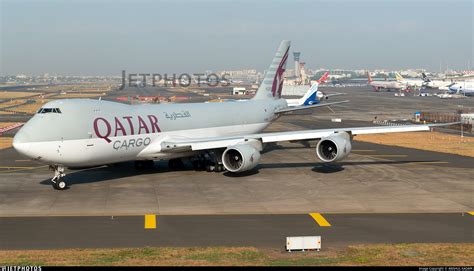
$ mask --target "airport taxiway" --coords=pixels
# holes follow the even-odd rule
[[[157,162],[154,170],[136,171],[131,163],[68,172],[66,179],[71,187],[65,191],[57,191],[52,188],[49,181],[52,175],[47,166],[36,164],[21,157],[11,148],[0,152],[0,216],[94,215],[132,215],[150,213],[165,215],[230,214],[297,214],[313,212],[346,213],[393,213],[464,212],[474,210],[473,198],[472,167],[474,158],[448,154],[365,143],[355,141],[352,153],[346,160],[331,166],[318,162],[313,148],[307,148],[297,143],[285,143],[267,146],[259,166],[251,172],[234,176],[227,173],[212,173],[192,170],[170,171],[164,162]],[[269,130],[305,128],[301,120],[295,124],[282,120],[271,126]]]
[[[236,176],[225,173],[211,173],[187,169],[180,171],[170,171],[164,162],[157,162],[154,170],[136,171],[131,163],[68,172],[69,190],[55,191],[50,184],[51,173],[47,167],[20,156],[11,148],[0,151],[0,249],[139,246],[224,246],[231,245],[284,247],[284,236],[307,235],[322,235],[324,244],[335,245],[342,244],[384,242],[473,242],[473,216],[468,213],[474,211],[474,185],[472,181],[474,158],[470,157],[366,143],[355,141],[351,155],[345,161],[329,166],[319,162],[314,152],[314,142],[309,149],[298,143],[282,143],[267,146],[259,166],[254,171]],[[430,110],[445,102],[449,104],[441,110],[452,111],[458,101],[443,101],[434,97],[395,97],[389,93],[368,93],[360,91],[350,95],[351,103],[334,107],[335,113],[322,109],[311,114],[283,117],[269,127],[269,131],[374,125],[368,120],[375,116],[410,116],[415,110]],[[321,213],[332,226],[322,227],[308,215],[315,212]],[[144,229],[144,214],[156,215],[156,229]],[[342,124],[329,121],[332,117],[343,118]],[[458,103],[467,103],[465,98]]]
[[[382,243],[445,243],[473,243],[474,215],[466,213],[454,213],[450,214],[319,214],[329,225],[321,226],[321,221],[317,221],[308,214],[284,215],[219,215],[177,216],[157,216],[153,217],[131,216],[29,217],[0,218],[0,249],[47,249],[90,248],[164,246],[180,247],[233,246],[252,246],[284,249],[286,236],[322,236],[322,249],[353,244]],[[145,228],[147,219],[154,219],[155,227]]]

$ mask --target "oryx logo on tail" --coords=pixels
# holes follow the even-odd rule
[[[253,99],[259,100],[262,99],[270,99],[268,100],[280,99],[283,85],[284,77],[284,73],[286,69],[286,63],[288,58],[290,45],[290,41],[284,39],[280,44],[274,57],[270,65],[266,71],[265,75]]]
[[[286,69],[286,63],[288,56],[289,48],[287,48],[286,52],[285,52],[279,65],[274,78],[272,86],[272,93],[273,97],[277,97],[280,98],[283,84],[283,76]],[[275,95],[279,94],[278,95],[278,96]]]

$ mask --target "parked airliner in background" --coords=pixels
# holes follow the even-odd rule
[[[311,105],[320,103],[320,98],[317,96],[322,92],[318,92],[318,88],[319,84],[318,83],[314,83],[308,90],[306,94],[300,98],[298,99],[286,99],[287,103],[289,107],[305,105]]]
[[[339,93],[337,94],[331,94],[327,95],[320,91],[318,91],[319,84],[323,83],[327,80],[329,73],[330,72],[325,72],[321,78],[314,83],[312,85],[305,94],[305,95],[298,99],[286,99],[288,106],[292,107],[295,106],[309,105],[318,104],[323,99],[328,99],[328,97],[335,95],[340,95]]]
[[[406,79],[401,76],[397,71],[395,74],[395,76],[397,81],[403,85],[408,88],[416,89],[420,89],[423,85],[424,81],[421,79]]]
[[[400,82],[396,81],[373,81],[370,75],[370,72],[367,72],[368,81],[368,85],[369,85],[373,87],[375,91],[379,91],[383,89],[385,89],[388,91],[392,90],[396,90],[398,91],[403,89],[404,87]]]
[[[98,166],[127,161],[136,161],[136,167],[153,166],[153,160],[168,160],[171,167],[179,165],[182,157],[204,157],[215,165],[214,169],[219,171],[224,169],[232,173],[246,172],[254,168],[259,164],[263,144],[273,142],[307,140],[319,140],[315,151],[320,160],[328,163],[342,160],[351,153],[353,136],[364,134],[416,131],[428,131],[432,125],[382,126],[308,130],[261,133],[270,123],[286,112],[322,106],[321,104],[303,106],[289,107],[287,101],[281,98],[282,85],[291,41],[282,41],[265,76],[254,97],[247,102],[155,104],[145,104],[131,105],[102,100],[76,99],[57,100],[46,103],[18,132],[13,139],[13,146],[20,153],[34,160],[50,165],[56,173],[51,181],[55,188],[61,190],[66,189],[64,167],[74,168]],[[195,160],[197,166],[203,160]]]
[[[466,95],[464,96],[474,96],[474,81],[464,81],[462,82],[457,82],[449,86],[449,91],[454,93]]]
[[[449,86],[453,84],[454,83],[449,80],[447,80],[433,79],[429,78],[425,73],[422,73],[422,77],[424,82],[423,85],[423,87],[430,88],[435,88],[439,89],[446,88],[445,90],[448,90]]]

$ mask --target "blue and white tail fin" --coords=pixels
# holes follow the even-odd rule
[[[272,62],[265,75],[263,80],[258,89],[253,99],[278,99],[281,97],[281,93],[283,84],[284,74],[288,57],[290,45],[290,41],[284,39],[280,44],[280,45],[274,57]]]
[[[320,101],[317,94],[318,90],[319,83],[314,83],[311,87],[303,97],[299,99],[299,105],[309,105],[318,104]]]
[[[319,84],[324,83],[327,79],[329,75],[329,72],[325,72],[321,77],[320,79],[316,81],[306,93],[303,97],[298,100],[298,105],[311,105],[320,103],[320,98],[324,97],[324,94],[319,92],[318,94],[318,90]]]

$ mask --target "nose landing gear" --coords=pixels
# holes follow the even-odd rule
[[[51,164],[50,169],[55,171],[55,175],[54,176],[51,180],[53,187],[58,190],[63,190],[67,188],[67,185],[64,179],[65,175],[66,175],[64,172],[64,166],[52,165]]]

